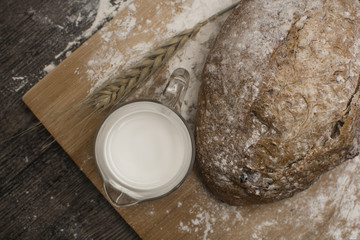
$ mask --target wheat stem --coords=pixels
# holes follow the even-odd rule
[[[216,19],[221,15],[236,7],[241,1],[237,1],[237,2],[228,7],[207,19],[198,23],[193,28],[185,30],[173,37],[154,49],[142,59],[131,67],[122,71],[109,80],[105,82],[105,84],[89,96],[88,103],[96,109],[106,109],[114,106],[123,101],[141,85],[160,70],[166,63],[188,40],[193,38],[200,30],[206,24]]]

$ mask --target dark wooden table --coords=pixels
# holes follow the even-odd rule
[[[66,53],[54,58],[65,49],[68,43],[75,39],[91,26],[95,18],[98,7],[98,0],[84,0],[80,1],[66,0],[0,0],[0,164],[0,196],[1,200],[0,219],[0,239],[140,239],[137,235],[97,190],[92,184],[42,126],[26,131],[38,122],[36,118],[21,100],[22,95],[40,80],[46,73],[43,68],[52,63],[57,64],[66,57]],[[107,0],[111,3],[121,5],[123,1]],[[79,45],[74,45],[71,52]],[[87,39],[81,39],[81,43]]]

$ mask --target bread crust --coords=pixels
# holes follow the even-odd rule
[[[330,1],[314,0],[274,0],[270,1],[250,0],[241,3],[227,19],[209,55],[203,71],[202,84],[199,94],[196,127],[197,160],[201,176],[206,184],[215,195],[225,202],[236,205],[272,202],[290,197],[296,193],[309,187],[323,173],[350,159],[359,154],[360,128],[360,0],[334,0]]]

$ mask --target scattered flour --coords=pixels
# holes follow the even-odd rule
[[[216,0],[194,0],[191,6],[180,6],[182,9],[181,13],[175,16],[173,22],[167,24],[168,29],[172,34],[177,33],[183,30],[191,28],[199,22],[206,19],[229,6],[236,1],[234,0],[224,0],[220,1]],[[186,19],[186,21],[183,20]]]
[[[129,5],[134,9],[133,3],[132,5],[133,0],[114,0],[116,1],[108,0],[99,0],[98,8],[97,9],[95,18],[91,26],[86,30],[79,36],[78,36],[73,40],[68,43],[64,50],[55,56],[55,60],[58,60],[65,55],[65,57],[69,57],[72,52],[70,50],[79,45],[83,40],[88,38],[92,36],[103,24],[122,10]],[[82,22],[85,17],[80,13],[76,16],[68,16],[67,19],[75,24],[77,27],[79,23]],[[87,16],[87,19],[92,18],[96,11],[90,11],[89,16]],[[46,21],[54,25],[48,17],[44,17],[41,21]],[[43,71],[47,73],[50,72],[45,69]],[[63,28],[62,26],[58,25],[59,28]]]
[[[136,25],[136,17],[132,16],[133,15],[129,15],[123,19],[117,19],[115,22],[118,28],[117,29],[115,32],[116,36],[118,40],[122,40],[126,38],[130,32],[130,31],[134,29]]]
[[[134,3],[130,3],[132,4],[128,5],[129,10],[134,11],[132,12],[136,12],[136,7]]]
[[[94,58],[88,61],[88,66],[90,68],[86,71],[89,81],[92,82],[93,86],[90,93],[99,86],[106,80],[112,76],[113,74],[120,66],[126,64],[122,53],[116,50],[108,52],[108,46],[104,45],[95,53]],[[106,65],[109,67],[105,69],[101,66]]]
[[[14,90],[12,91],[18,92],[26,86],[29,82],[27,78],[28,77],[18,76],[16,77],[12,77],[12,79],[15,84]]]
[[[232,0],[226,0],[221,2],[214,0],[209,1],[201,0],[194,0],[191,6],[186,6],[185,1],[178,0],[168,4],[179,4],[178,7],[181,11],[173,17],[171,22],[167,23],[162,23],[166,28],[165,34],[159,34],[160,28],[152,25],[152,21],[148,19],[139,19],[145,23],[137,25],[136,10],[136,5],[133,3],[129,5],[128,15],[120,19],[116,19],[114,22],[118,27],[109,34],[109,30],[105,27],[100,32],[102,39],[106,42],[103,46],[92,58],[88,63],[89,69],[87,72],[88,78],[92,85],[90,93],[103,84],[117,70],[116,66],[107,67],[104,62],[116,59],[117,62],[123,63],[125,68],[155,47],[155,43],[160,39],[167,39],[186,29],[191,28],[201,21],[210,17],[235,2]],[[206,57],[210,49],[211,45],[227,15],[226,14],[217,20],[204,26],[198,34],[195,39],[189,40],[168,63],[167,78],[177,68],[181,67],[188,70],[191,78],[181,111],[181,113],[194,130],[193,121],[195,117],[198,91],[201,84],[201,74]],[[151,41],[141,42],[127,49],[122,55],[116,47],[116,43],[123,40],[128,37],[136,36],[137,32],[146,32],[149,31],[153,32],[155,37]],[[159,12],[164,5],[160,4],[155,8]],[[133,56],[129,59],[124,56]],[[119,54],[114,56],[117,51]],[[157,92],[161,92],[160,88]],[[118,67],[122,66],[119,63]]]
[[[215,21],[204,26],[193,40],[189,40],[185,45],[169,62],[169,71],[170,73],[177,68],[180,67],[187,69],[190,74],[190,80],[189,87],[187,91],[181,111],[182,116],[188,121],[193,129],[196,112],[197,100],[198,93],[201,83],[201,76],[203,67],[207,56],[210,50],[212,44],[228,14],[225,14]],[[167,24],[168,33],[173,35],[186,29],[191,28],[201,21],[208,18],[237,1],[227,0],[222,1],[212,0],[194,0],[191,6],[183,6],[181,12],[175,16],[172,22]]]
[[[127,5],[131,3],[133,1],[122,1],[116,0],[118,1],[104,0],[99,0],[99,4],[96,17],[91,27],[84,32],[81,36],[84,38],[89,38],[94,32],[98,30],[99,27],[105,23],[108,19],[113,17],[119,12],[124,9]]]
[[[54,69],[55,69],[56,66],[54,62],[49,63],[51,64],[45,66],[43,70],[44,72],[49,73]]]
[[[189,71],[190,75],[190,80],[189,85],[184,101],[181,111],[182,116],[190,123],[194,122],[196,112],[197,100],[198,93],[201,83],[201,77],[202,71],[207,55],[210,50],[211,44],[219,31],[222,24],[226,17],[225,15],[217,21],[208,24],[202,28],[198,34],[195,39],[188,41],[185,45],[169,62],[169,71],[170,73],[179,67],[185,68]],[[194,127],[193,125],[190,127]]]
[[[115,5],[111,2],[114,2],[110,0],[99,0],[99,3],[96,17],[90,28],[84,31],[80,36],[76,37],[73,41],[69,42],[65,49],[57,55],[55,56],[55,60],[56,59],[60,58],[63,54],[73,47],[79,44],[80,44],[81,40],[86,39],[90,37],[109,19],[115,16],[115,15],[126,7],[132,2],[131,0],[127,1],[126,0],[122,1],[114,1]]]
[[[291,198],[272,204],[247,207],[234,207],[217,201],[206,191],[201,183],[197,180],[196,193],[199,197],[196,202],[190,199],[190,203],[178,201],[175,205],[183,211],[188,211],[186,218],[180,219],[176,229],[180,232],[192,234],[199,239],[210,239],[220,232],[229,234],[222,237],[226,239],[239,239],[245,236],[249,237],[245,239],[267,239],[268,235],[278,230],[278,239],[304,239],[310,236],[305,234],[308,233],[326,239],[340,239],[346,237],[352,239],[360,239],[360,192],[359,188],[360,180],[354,176],[360,171],[360,158],[356,157],[326,174],[309,189]],[[119,29],[109,33],[105,27],[101,31],[101,37],[105,43],[88,62],[87,77],[93,85],[92,90],[102,84],[104,80],[111,76],[118,67],[129,63],[123,55],[140,55],[153,48],[153,42],[141,42],[124,54],[116,50],[112,44],[113,40],[125,39],[135,28],[139,30],[135,16],[137,8],[133,1],[123,1],[120,6],[111,4],[111,0],[100,0],[98,13],[92,26],[68,45],[56,58],[69,51],[71,47],[77,45],[81,39],[91,36],[108,18],[112,17],[126,6],[130,7],[129,15],[114,22]],[[197,96],[201,81],[202,68],[213,41],[227,16],[223,16],[216,21],[203,27],[195,39],[191,40],[169,61],[168,76],[175,68],[182,67],[187,69],[190,73],[190,84],[184,102],[181,113],[190,123],[194,123],[197,101]],[[168,31],[164,37],[168,38],[181,31],[192,27],[198,22],[207,18],[236,1],[228,0],[194,0],[191,6],[182,6],[183,0],[175,0],[167,4],[180,4],[181,11],[175,15],[172,22],[164,24]],[[152,22],[145,20],[149,27],[148,31],[155,31],[155,36],[159,29],[150,27]],[[156,215],[155,208],[149,208],[148,217]],[[79,15],[74,21],[79,23],[84,16]],[[47,66],[44,71],[49,72],[52,68]],[[161,9],[160,5],[155,8],[158,13]],[[102,68],[106,63],[107,69]],[[187,209],[183,206],[192,206]],[[171,211],[166,210],[166,215]],[[75,73],[79,74],[78,68]]]
[[[219,202],[208,193],[200,183],[196,186],[197,200],[191,199],[189,203],[184,200],[183,204],[190,207],[184,217],[179,219],[177,228],[180,233],[190,234],[198,239],[219,239],[219,235],[223,239],[269,239],[269,236],[276,236],[277,239],[360,239],[360,179],[356,176],[360,169],[360,157],[352,159],[320,177],[318,181],[308,189],[288,199],[276,203],[241,207],[232,206]]]

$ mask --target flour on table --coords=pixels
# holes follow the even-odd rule
[[[12,79],[14,83],[15,87],[14,86],[13,91],[18,92],[26,86],[29,82],[27,78],[28,77],[19,76],[15,76],[17,77],[12,77]]]
[[[73,47],[79,44],[80,44],[81,40],[86,39],[90,37],[108,20],[113,17],[119,12],[129,5],[132,1],[131,0],[127,1],[114,1],[113,5],[113,1],[109,0],[99,0],[99,3],[96,17],[90,28],[84,31],[80,36],[76,37],[73,41],[69,42],[65,49],[56,56],[55,55],[56,60]]]
[[[120,67],[124,65],[128,66],[130,62],[129,61],[125,61],[123,53],[122,53],[117,49],[116,44],[119,41],[126,39],[132,30],[136,27],[137,19],[135,15],[136,13],[136,7],[134,3],[131,3],[128,7],[128,15],[121,19],[117,19],[112,22],[116,26],[115,30],[109,31],[108,27],[105,27],[100,30],[99,33],[104,42],[101,47],[92,57],[88,62],[89,69],[87,70],[88,80],[92,83],[92,88],[88,91],[91,93],[100,86],[113,75]],[[137,50],[141,50],[144,46],[140,43],[137,49],[132,49],[133,51]],[[108,66],[106,68],[102,67],[106,65]],[[111,63],[109,68],[108,63]]]
[[[266,239],[270,236],[277,236],[277,239],[326,239],[360,239],[360,188],[360,179],[356,176],[360,169],[360,157],[357,156],[323,175],[308,189],[295,195],[294,197],[270,204],[240,207],[227,205],[218,201],[206,191],[201,183],[197,183],[196,190],[199,196],[196,202],[184,203],[189,206],[187,216],[179,220],[177,227],[178,232],[194,235],[199,239],[218,239],[212,235],[216,235],[217,231],[224,232],[224,239],[259,239]]]
[[[93,58],[88,63],[91,69],[87,71],[88,79],[91,83],[92,87],[88,93],[91,93],[105,82],[109,77],[113,76],[119,67],[125,68],[137,61],[156,46],[155,42],[168,39],[186,29],[192,28],[199,22],[210,17],[236,1],[227,0],[220,3],[214,0],[211,1],[197,0],[193,2],[192,6],[187,7],[180,5],[186,1],[181,0],[173,2],[161,3],[155,7],[158,13],[164,4],[180,4],[179,8],[183,10],[173,18],[172,22],[168,23],[162,22],[161,24],[165,25],[167,30],[165,34],[160,34],[161,29],[153,25],[151,20],[141,18],[138,20],[145,24],[138,24],[136,16],[136,4],[133,3],[127,6],[129,10],[127,16],[121,19],[117,19],[113,22],[117,25],[117,28],[109,33],[107,27],[101,29],[99,33],[105,43],[95,54]],[[210,45],[212,41],[216,36],[226,16],[222,16],[218,20],[204,26],[198,34],[195,39],[188,41],[168,63],[168,73],[167,77],[169,77],[172,71],[179,67],[183,67],[189,71],[191,77],[188,89],[181,112],[185,119],[190,122],[195,116],[195,108],[197,100],[197,93],[200,86],[200,78],[205,59],[210,49]],[[152,32],[155,38],[150,41],[141,42],[127,50],[124,54],[113,55],[119,51],[116,47],[116,43],[130,37],[135,36],[140,33]],[[123,62],[124,65],[113,66],[105,68],[102,67],[104,63],[103,59],[115,59],[119,62]],[[146,85],[152,85],[151,79]],[[204,4],[206,7],[196,8]],[[123,55],[130,56],[130,60]],[[97,65],[99,69],[92,69]],[[136,26],[138,31],[133,31]]]
[[[245,207],[234,207],[220,202],[208,193],[200,181],[196,181],[195,193],[199,196],[196,202],[187,203],[186,199],[176,202],[175,206],[185,212],[186,217],[179,219],[176,230],[181,233],[194,235],[199,239],[217,239],[213,236],[218,232],[226,232],[223,238],[232,239],[238,239],[245,235],[252,239],[266,239],[270,234],[277,233],[278,239],[305,239],[311,236],[326,239],[341,239],[345,237],[352,239],[360,239],[360,219],[360,179],[355,177],[357,172],[360,172],[360,158],[357,157],[344,163],[333,170],[323,175],[313,186],[289,199],[271,204]],[[119,7],[112,7],[109,0],[100,0],[98,13],[92,26],[68,45],[58,56],[65,53],[82,39],[89,36],[97,30],[108,18],[113,16],[126,6],[130,9],[129,13],[125,18],[114,21],[118,29],[110,33],[106,27],[100,30],[100,35],[104,43],[87,63],[87,76],[92,86],[91,92],[98,87],[120,67],[129,64],[154,47],[154,43],[161,37],[169,38],[186,29],[191,28],[200,21],[205,19],[235,2],[231,0],[194,0],[191,6],[181,6],[186,1],[180,0],[172,1],[164,4],[180,4],[181,12],[175,15],[171,23],[162,23],[167,29],[165,36],[159,36],[160,29],[152,26],[150,21],[143,19],[145,24],[140,28],[137,24],[135,1],[123,1]],[[225,15],[217,20],[204,26],[195,38],[187,42],[168,63],[167,78],[177,67],[182,67],[190,71],[190,79],[189,88],[185,97],[181,113],[193,128],[195,119],[198,92],[201,82],[201,74],[208,53],[214,40],[227,16]],[[123,53],[116,49],[114,42],[125,39],[130,36],[134,29],[154,32],[155,39],[137,44],[132,48]],[[150,207],[146,215],[153,218],[156,213],[154,207]],[[72,21],[81,21],[84,16],[79,16]],[[159,3],[155,10],[159,12],[162,7]],[[128,60],[125,55],[138,56]],[[163,210],[169,218],[170,210]],[[160,93],[162,89],[158,88],[155,92]],[[151,81],[144,86],[151,86]],[[74,73],[79,74],[79,68]]]
[[[210,50],[211,46],[228,14],[225,14],[213,22],[209,23],[202,28],[195,38],[188,41],[185,45],[169,62],[169,73],[180,67],[187,69],[190,74],[190,80],[189,87],[187,91],[181,111],[182,116],[189,122],[192,129],[194,129],[194,124],[196,112],[197,100],[198,93],[201,83],[201,76],[203,67],[207,56]],[[186,29],[194,27],[197,23],[210,17],[235,2],[231,0],[218,1],[214,0],[194,0],[191,6],[187,6],[179,7],[183,10],[177,15],[176,15],[171,23],[166,24],[168,32],[173,35]]]
[[[126,7],[129,5],[132,5],[133,0],[118,0],[114,1],[110,0],[99,0],[97,10],[91,9],[94,7],[90,5],[86,5],[84,11],[85,9],[88,13],[87,17],[80,13],[76,15],[67,16],[67,20],[73,23],[76,27],[85,19],[94,19],[91,26],[76,37],[71,41],[68,42],[64,50],[63,50],[54,57],[57,61],[64,57],[69,57],[71,54],[73,49],[77,47],[83,40],[87,39],[93,35],[105,22],[112,18]],[[53,23],[51,19],[46,16],[36,20],[49,24],[56,26],[63,31],[64,27],[58,24]],[[46,66],[43,70],[43,72],[48,73]],[[50,63],[56,66],[54,62]],[[30,9],[29,12],[34,11]],[[36,14],[33,16],[38,17]]]
[[[99,86],[106,80],[112,76],[115,71],[116,70],[122,65],[126,63],[123,59],[123,54],[118,51],[113,51],[109,53],[108,52],[108,47],[104,45],[95,53],[94,58],[95,60],[91,60],[88,62],[88,66],[90,67],[86,72],[90,81],[92,80],[93,86],[94,86],[90,91],[90,93]],[[110,66],[106,69],[103,69],[102,66],[104,64],[109,64],[110,62]]]
[[[56,66],[54,62],[51,62],[51,63],[45,66],[43,70],[44,72],[49,73],[54,69],[55,69]]]
[[[186,93],[183,105],[181,109],[181,113],[184,118],[189,122],[192,128],[194,127],[193,124],[195,120],[196,109],[198,92],[201,84],[201,76],[205,61],[208,54],[210,50],[211,44],[219,31],[221,26],[227,15],[222,17],[216,21],[209,23],[203,27],[195,38],[188,41],[184,46],[173,58],[169,60],[169,73],[180,67],[184,68],[188,70],[190,74],[190,80],[188,89]]]
[[[132,12],[136,12],[136,7],[134,3],[130,3],[132,4],[128,5],[129,10],[134,11]]]
[[[126,18],[122,19],[118,19],[114,22],[117,26],[118,27],[116,31],[114,32],[118,40],[122,40],[126,39],[126,38],[132,29],[135,28],[136,24],[136,17],[132,16],[133,15],[128,15]]]
[[[169,31],[173,33],[177,33],[183,30],[191,28],[199,22],[208,18],[229,6],[236,1],[232,0],[224,0],[220,1],[216,0],[194,0],[191,6],[180,6],[182,9],[181,13],[175,16],[173,22],[169,23],[166,25]],[[183,1],[177,1],[180,2],[185,2]]]

